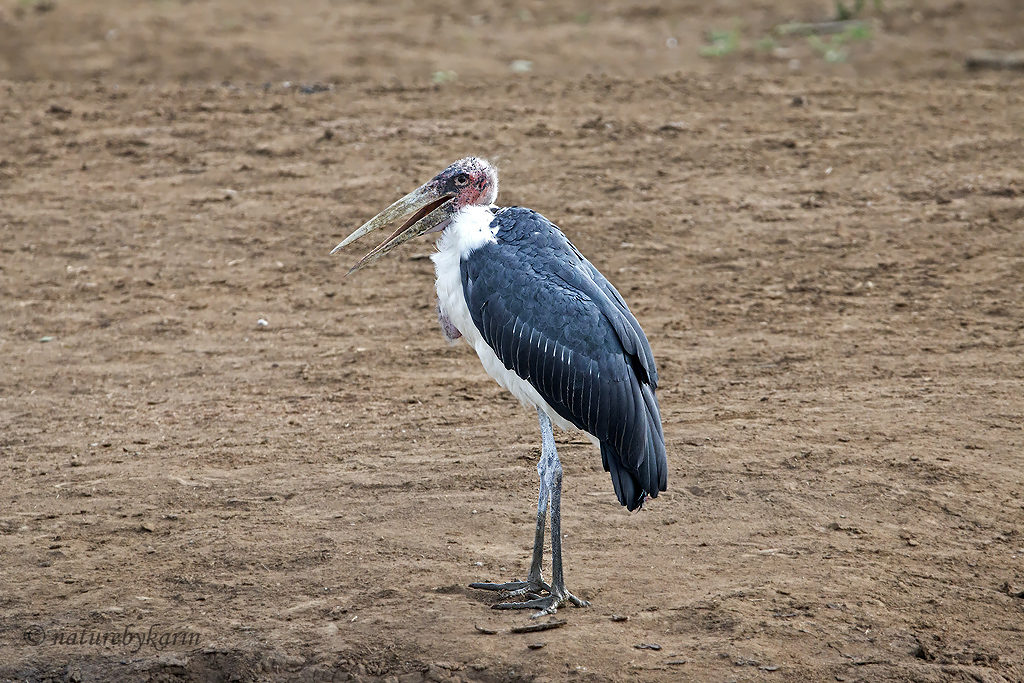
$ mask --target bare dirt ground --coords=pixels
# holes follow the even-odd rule
[[[802,39],[763,50],[754,43],[778,22],[828,18],[827,2],[583,6],[382,3],[122,2],[0,2],[0,182],[0,678],[40,680],[234,679],[848,681],[1024,681],[1024,91],[1020,74],[964,72],[966,50],[1021,46],[1024,26],[1016,2],[869,4],[873,34],[833,65]],[[529,205],[555,220],[624,293],[648,333],[663,375],[660,394],[670,461],[669,490],[637,515],[618,507],[596,449],[576,434],[558,436],[566,471],[565,538],[569,586],[594,607],[560,612],[566,626],[538,634],[510,634],[528,615],[494,612],[468,582],[525,574],[532,536],[539,440],[534,416],[492,383],[467,347],[447,347],[435,322],[430,243],[417,242],[355,277],[341,277],[362,251],[326,255],[353,227],[464,154],[491,157],[503,171],[500,203]],[[739,27],[739,47],[717,58],[699,56],[705,29]],[[97,643],[95,638],[149,632],[152,640]],[[512,73],[510,60],[531,60],[530,73]]]

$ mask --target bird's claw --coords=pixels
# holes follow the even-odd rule
[[[539,610],[530,617],[535,618],[553,613],[567,604],[577,607],[589,607],[589,602],[576,597],[562,587],[553,587],[538,577],[521,581],[515,580],[503,583],[479,582],[470,584],[470,588],[499,592],[503,598],[522,598],[521,601],[502,602],[492,606],[493,609],[506,610],[535,609]]]
[[[538,577],[520,581],[516,580],[503,583],[480,582],[470,584],[470,588],[499,592],[503,598],[524,598],[520,601],[501,602],[492,606],[493,609],[506,610],[537,609],[531,618],[552,614],[567,604],[577,607],[588,607],[589,602],[576,597],[562,587],[553,587]]]
[[[487,590],[501,593],[505,597],[518,597],[522,596],[535,598],[539,598],[541,592],[546,592],[550,593],[551,587],[547,583],[540,579],[530,579],[526,581],[513,581],[502,583],[481,582],[471,583],[468,587],[476,589]]]
[[[550,594],[544,597],[537,597],[520,602],[513,602],[501,603],[493,605],[493,609],[505,610],[522,609],[539,609],[530,617],[534,619],[542,616],[555,614],[559,608],[569,604],[575,607],[588,607],[591,603],[578,598],[567,591],[562,594]]]

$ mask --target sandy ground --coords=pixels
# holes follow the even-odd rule
[[[0,452],[0,677],[35,680],[367,680],[1024,681],[1024,99],[1021,74],[964,72],[965,51],[1024,44],[1015,2],[868,4],[874,34],[833,65],[802,39],[763,50],[754,43],[776,23],[828,17],[827,2],[634,5],[463,4],[458,11],[418,4],[311,2],[300,12],[280,2],[0,2]],[[596,449],[576,433],[557,437],[566,471],[565,542],[569,587],[594,607],[560,612],[565,627],[534,634],[510,634],[528,615],[496,612],[467,583],[525,574],[532,538],[539,437],[534,416],[492,383],[466,346],[447,347],[436,324],[429,242],[416,242],[353,278],[342,275],[361,252],[326,254],[351,229],[461,155],[489,156],[503,172],[500,203],[531,206],[555,221],[622,291],[649,335],[662,375],[660,394],[670,463],[669,490],[637,515],[618,507]],[[739,26],[738,50],[716,58],[698,54],[706,29]],[[529,73],[512,73],[510,60],[531,60]]]

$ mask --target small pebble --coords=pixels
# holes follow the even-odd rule
[[[269,322],[265,319],[262,318],[258,319],[256,323],[258,328],[266,328],[269,326]]]

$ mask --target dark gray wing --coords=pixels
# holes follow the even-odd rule
[[[511,207],[496,214],[497,243],[487,244],[465,256],[461,264],[464,293],[474,324],[505,366],[530,383],[560,416],[599,439],[604,469],[610,473],[618,500],[631,511],[642,505],[644,498],[667,489],[667,463],[659,409],[655,394],[657,371],[647,338],[616,289],[582,256],[555,226],[534,211]]]

